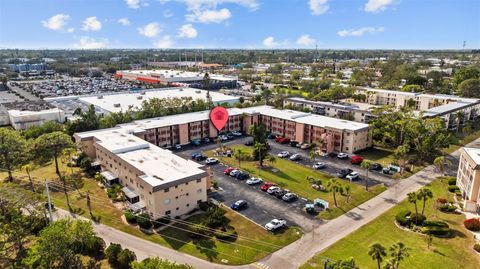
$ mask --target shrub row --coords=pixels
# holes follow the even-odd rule
[[[443,212],[454,212],[457,208],[456,206],[448,204],[444,204],[439,206],[439,210]]]
[[[448,186],[448,191],[454,193],[458,190],[459,191],[460,191],[459,187],[455,185],[451,186]]]
[[[433,226],[430,226],[422,228],[422,233],[434,235],[439,236],[444,236],[449,234],[450,232],[450,228],[446,227]]]
[[[126,219],[127,222],[131,224],[135,224],[137,221],[136,217],[130,210],[126,210],[128,211],[125,211],[124,215]]]
[[[446,222],[442,221],[426,221],[422,224],[426,227],[443,227],[448,228],[449,226]]]
[[[448,180],[448,185],[451,186],[452,186],[456,185],[456,181],[457,181],[455,177],[449,177]]]

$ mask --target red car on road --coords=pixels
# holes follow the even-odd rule
[[[266,182],[265,184],[261,186],[261,190],[265,192],[271,187],[274,186],[276,186],[276,184],[272,182]]]
[[[225,175],[229,175],[231,171],[232,172],[234,170],[238,169],[233,167],[229,167],[225,169],[223,170],[225,171],[223,171]]]
[[[363,161],[364,160],[363,157],[356,155],[355,155],[351,157],[351,164],[361,164]]]

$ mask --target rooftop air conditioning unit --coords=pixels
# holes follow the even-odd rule
[[[142,95],[143,95],[147,94],[144,92],[139,93]]]
[[[120,103],[115,103],[117,104],[112,105],[117,108],[121,106]]]
[[[103,95],[100,95],[96,97],[99,99],[103,99]]]
[[[195,93],[200,94],[202,92],[200,90],[196,90]]]
[[[138,101],[139,100],[142,100],[143,98],[143,96],[137,96]]]

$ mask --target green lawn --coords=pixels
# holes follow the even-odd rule
[[[73,190],[69,192],[69,200],[74,213],[90,218],[87,205],[85,193],[89,191],[91,198],[92,213],[96,221],[139,237],[199,258],[212,261],[216,263],[239,264],[248,264],[260,259],[280,248],[293,242],[302,236],[302,232],[297,228],[291,227],[278,234],[273,234],[228,208],[227,214],[230,224],[238,234],[238,238],[233,242],[221,242],[214,237],[192,240],[187,234],[182,225],[178,228],[168,228],[157,234],[148,235],[140,231],[137,227],[125,224],[121,219],[123,212],[116,207],[109,199],[105,191],[93,179],[85,178],[79,193]],[[59,208],[68,209],[65,196],[58,184],[61,184],[56,177],[54,164],[47,164],[32,171],[31,174],[39,179],[49,179],[52,183],[50,188],[54,205]],[[16,184],[21,183],[26,186],[26,176],[21,177],[22,171],[17,171],[13,174],[17,177]],[[192,217],[187,221],[198,222],[201,215]],[[62,165],[60,170],[70,173],[71,169]],[[39,184],[36,189],[40,189],[43,185]],[[2,178],[6,177],[6,173],[2,173]],[[77,171],[78,167],[72,170]],[[24,181],[19,181],[20,177]]]
[[[387,166],[393,162],[393,152],[392,150],[375,147],[374,148],[368,149],[359,153],[360,156],[364,157],[364,159],[368,160],[374,163],[379,163],[383,166]]]
[[[428,249],[426,236],[399,229],[394,223],[395,214],[404,209],[414,210],[412,205],[404,201],[376,219],[355,232],[346,237],[326,250],[320,253],[305,264],[301,268],[305,269],[310,268],[324,268],[319,257],[328,257],[334,259],[345,259],[353,257],[360,268],[376,268],[376,264],[367,253],[370,245],[377,242],[381,244],[387,248],[398,241],[402,242],[412,249],[408,258],[401,264],[401,268],[417,269],[456,268],[471,269],[480,268],[480,256],[473,251],[474,238],[463,226],[464,215],[460,215],[443,213],[434,209],[434,201],[439,197],[451,198],[451,194],[446,190],[446,183],[439,180],[435,180],[428,186],[434,193],[434,198],[427,203],[425,215],[430,219],[442,220],[448,223],[455,232],[456,236],[453,238],[438,238],[434,237],[431,249]]]
[[[370,188],[368,193],[364,187],[342,180],[342,185],[351,187],[351,198],[349,203],[347,203],[347,197],[337,194],[337,198],[338,208],[335,208],[332,193],[318,191],[312,188],[310,183],[306,178],[311,177],[321,180],[324,186],[331,177],[326,174],[281,158],[277,158],[274,164],[265,161],[265,167],[261,169],[258,166],[258,162],[250,161],[241,161],[240,168],[255,176],[260,177],[265,181],[275,182],[280,186],[298,194],[301,196],[311,200],[318,198],[328,201],[332,209],[321,213],[320,217],[326,219],[332,219],[337,217],[377,195],[386,189],[383,185],[378,185]],[[230,166],[238,167],[238,161],[232,157],[222,156],[218,158],[224,163]],[[251,154],[252,148],[239,145],[234,145],[232,149],[242,149],[244,153]],[[206,156],[213,156],[213,151],[205,152]]]

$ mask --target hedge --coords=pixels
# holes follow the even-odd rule
[[[398,223],[403,226],[409,226],[410,222],[409,218],[406,218],[411,215],[411,211],[407,210],[403,210],[397,214],[395,218]]]
[[[446,222],[442,221],[425,221],[423,224],[423,226],[428,227],[441,227],[448,228],[449,226]]]
[[[454,185],[455,186],[448,186],[448,191],[453,193],[458,190],[460,190],[458,186]]]
[[[457,207],[453,205],[448,204],[444,204],[440,206],[439,205],[439,210],[443,212],[452,212],[456,211]]]
[[[137,223],[138,223],[140,228],[148,230],[149,229],[152,227],[152,223],[148,214],[147,213],[143,213],[137,216]]]
[[[424,227],[422,230],[423,233],[428,234],[440,236],[448,235],[450,232],[450,228],[446,227],[430,226],[428,227]]]
[[[128,211],[125,211],[124,215],[126,219],[127,222],[131,224],[135,224],[137,221],[136,217],[131,211],[127,210]]]
[[[456,185],[456,180],[457,182],[456,178],[452,177],[453,178],[449,178],[448,181],[448,185],[452,186]]]
[[[471,218],[473,219],[468,219],[464,221],[464,225],[468,230],[475,231],[480,231],[480,221],[479,219]]]

